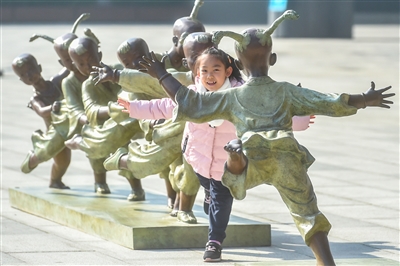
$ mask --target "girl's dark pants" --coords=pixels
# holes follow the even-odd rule
[[[230,193],[229,189],[223,185],[221,181],[217,181],[213,179],[208,179],[201,175],[196,173],[200,182],[201,186],[210,191],[211,199],[209,210],[209,233],[208,240],[215,240],[222,243],[226,236],[225,232],[228,224],[231,212],[233,202],[233,198]]]

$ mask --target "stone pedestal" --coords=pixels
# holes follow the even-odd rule
[[[208,220],[201,207],[195,205],[194,212],[198,220],[198,224],[191,225],[180,222],[174,217],[169,216],[165,196],[146,191],[146,201],[138,202],[129,202],[125,199],[130,190],[113,188],[112,194],[104,195],[95,194],[92,187],[79,187],[69,190],[59,190],[42,187],[35,187],[23,188],[9,188],[9,194],[11,206],[18,209],[32,214],[110,241],[135,250],[145,249],[196,248],[204,247],[207,241],[208,229]],[[270,225],[232,215],[227,230],[227,237],[224,243],[224,247],[236,247],[267,246],[271,245],[271,232]]]

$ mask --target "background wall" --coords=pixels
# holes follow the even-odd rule
[[[87,0],[83,1],[61,0],[44,1],[34,0],[28,1],[2,0],[1,5],[1,23],[52,22],[72,22],[82,13],[87,12],[91,13],[91,22],[124,23],[129,22],[136,23],[173,23],[176,18],[189,15],[193,6],[194,0]],[[224,0],[206,0],[199,12],[199,19],[209,24],[263,24],[268,22],[268,0],[244,0],[240,1]],[[335,5],[342,6],[343,13],[351,12],[355,23],[371,24],[392,23],[399,24],[399,0],[374,0],[370,1],[360,0],[336,0]],[[326,0],[307,1],[301,0],[288,0],[288,6],[297,6],[308,3],[319,5]],[[315,16],[315,13],[301,14],[306,17]],[[353,8],[348,8],[349,2],[353,3]],[[331,14],[336,18],[337,14]]]

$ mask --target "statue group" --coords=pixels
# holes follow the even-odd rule
[[[140,180],[151,175],[158,175],[165,180],[167,203],[170,215],[185,223],[196,224],[197,220],[192,210],[200,186],[204,191],[204,212],[209,216],[209,233],[203,260],[209,262],[220,261],[222,248],[234,199],[243,201],[247,190],[262,184],[272,185],[278,190],[305,242],[314,253],[318,265],[335,265],[329,246],[328,235],[331,225],[328,220],[318,208],[315,194],[307,172],[314,160],[310,152],[295,139],[293,131],[306,130],[317,115],[340,117],[354,115],[360,109],[372,106],[390,108],[392,93],[385,93],[391,86],[376,90],[374,82],[363,94],[323,93],[286,82],[276,82],[268,74],[269,68],[277,62],[277,56],[272,50],[272,32],[285,20],[296,20],[299,16],[295,11],[287,10],[267,29],[250,28],[241,33],[227,31],[207,32],[202,22],[197,19],[197,14],[204,1],[196,0],[191,14],[176,20],[172,28],[172,45],[168,51],[158,53],[150,50],[145,40],[137,36],[130,36],[115,51],[119,64],[104,64],[99,47],[100,41],[90,29],[84,29],[82,37],[76,34],[79,23],[89,18],[90,14],[82,14],[75,22],[71,31],[56,38],[34,33],[30,41],[41,38],[51,42],[63,69],[49,80],[43,79],[41,66],[32,54],[22,53],[13,60],[12,69],[24,84],[33,86],[34,92],[27,105],[45,121],[46,131],[34,131],[31,136],[33,148],[22,162],[21,171],[28,174],[40,164],[53,159],[49,187],[53,189],[71,189],[62,180],[71,161],[71,150],[82,150],[86,155],[94,173],[94,194],[110,194],[106,172],[115,170],[128,181],[131,191],[126,199],[130,201],[144,201],[146,196]],[[223,37],[234,39],[236,59],[217,47]]]

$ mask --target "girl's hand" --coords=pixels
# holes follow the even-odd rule
[[[311,124],[309,125],[314,124],[315,115],[310,115],[310,119],[309,124]]]
[[[362,94],[364,96],[365,102],[365,106],[376,106],[389,109],[391,107],[387,104],[393,104],[393,102],[385,99],[395,95],[395,93],[382,94],[387,90],[391,89],[391,86],[386,87],[378,90],[375,90],[375,84],[372,80],[371,85],[371,87],[367,92]]]
[[[117,98],[119,99],[117,101],[120,106],[124,107],[124,109],[122,109],[122,112],[127,113],[129,113],[130,102],[125,100],[121,98]]]
[[[143,61],[138,62],[142,68],[138,70],[144,73],[146,73],[152,76],[153,77],[159,79],[168,72],[165,69],[165,64],[164,62],[167,55],[166,55],[159,61],[156,57],[153,51],[150,54],[150,58],[143,56]]]

